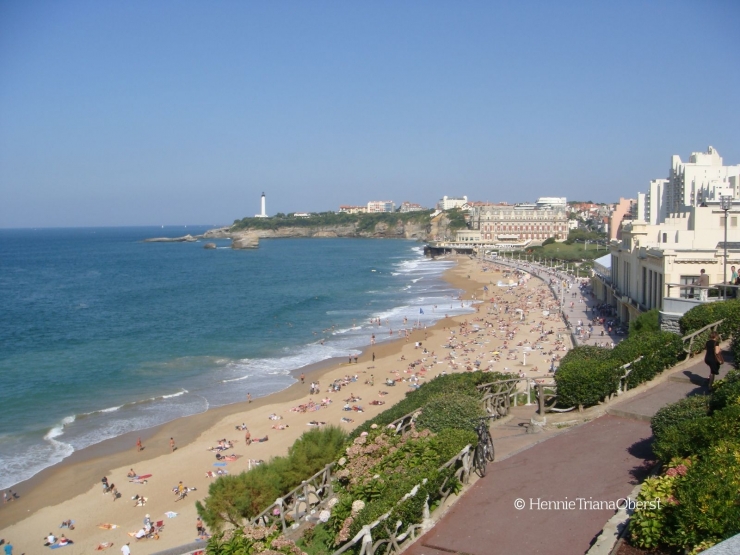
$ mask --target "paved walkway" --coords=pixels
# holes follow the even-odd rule
[[[587,501],[614,502],[629,495],[635,486],[643,480],[652,464],[650,418],[660,407],[689,395],[707,392],[702,382],[708,371],[702,360],[698,359],[671,371],[656,385],[608,407],[609,414],[565,431],[551,431],[540,434],[525,434],[523,425],[533,413],[530,407],[514,408],[512,420],[492,429],[496,444],[497,462],[490,466],[486,478],[479,480],[437,524],[408,549],[408,555],[492,555],[517,553],[559,555],[584,554],[616,511],[588,505]],[[520,510],[515,505],[520,498],[525,507]]]

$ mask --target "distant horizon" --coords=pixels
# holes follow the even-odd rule
[[[603,202],[647,191],[650,180],[667,177],[673,154],[686,158],[713,145],[728,164],[740,163],[740,112],[737,108],[740,64],[740,2],[676,0],[670,6],[626,0],[616,4],[582,2],[444,3],[379,1],[372,4],[216,2],[130,0],[124,3],[71,0],[64,2],[2,2],[0,10],[0,228],[172,225],[173,221],[232,221],[259,212],[260,192],[267,191],[269,213],[310,212],[393,197],[431,207],[444,194],[483,201],[516,203],[554,194]]]

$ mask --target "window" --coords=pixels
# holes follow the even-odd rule
[[[667,233],[664,232],[662,235],[662,242],[665,243],[667,242]]]
[[[689,299],[694,298],[699,298],[699,289],[697,289],[686,287],[682,287],[680,293],[680,297]],[[697,281],[699,277],[698,275],[690,275],[686,276],[680,276],[680,285],[690,285]]]
[[[737,227],[737,218],[736,216],[732,216],[730,219],[730,226],[733,227]]]

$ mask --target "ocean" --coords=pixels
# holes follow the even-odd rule
[[[142,238],[202,233],[209,228],[201,226],[153,228],[0,229],[0,489],[11,487],[78,450],[116,436],[245,399],[248,391],[254,399],[283,389],[295,382],[291,370],[334,357],[345,357],[368,345],[374,333],[378,341],[389,340],[388,328],[403,329],[403,319],[428,325],[441,317],[472,310],[453,300],[459,293],[441,279],[441,273],[452,265],[451,261],[425,259],[419,242],[381,239],[296,239],[262,240],[259,250],[233,251],[228,240],[216,240],[217,250],[205,250],[202,243],[142,243]],[[370,321],[380,317],[382,327]]]

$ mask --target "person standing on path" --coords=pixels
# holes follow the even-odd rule
[[[709,366],[710,372],[708,380],[708,386],[711,388],[714,382],[716,376],[719,372],[720,365],[724,362],[719,345],[719,337],[717,332],[711,332],[708,340],[706,344],[705,363]]]

